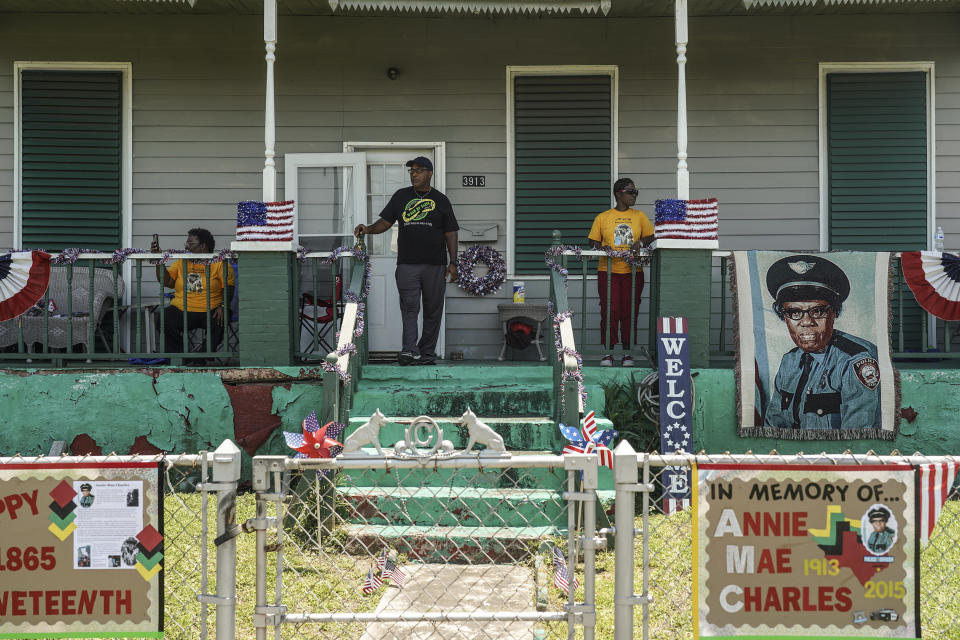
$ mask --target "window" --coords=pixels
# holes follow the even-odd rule
[[[25,66],[20,71],[19,104],[19,246],[57,251],[67,247],[111,249],[123,246],[124,199],[124,71],[120,69],[72,69],[32,68]]]
[[[615,69],[577,70],[569,73],[527,74],[521,68],[508,71],[512,91],[513,207],[514,212],[512,242],[515,274],[544,274],[543,252],[551,245],[553,229],[561,231],[564,244],[584,244],[594,217],[611,206],[612,174],[614,170],[616,121],[615,110]]]

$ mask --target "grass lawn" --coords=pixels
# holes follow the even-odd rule
[[[689,512],[650,517],[650,592],[655,600],[649,612],[650,639],[681,640],[692,637],[691,566],[691,518]],[[290,612],[372,612],[379,600],[379,592],[366,597],[358,590],[372,560],[314,549],[300,549],[288,539],[283,548],[285,564],[283,602]],[[166,501],[166,626],[168,638],[199,638],[199,604],[194,600],[200,584],[200,496],[195,494],[168,494]],[[921,555],[923,637],[941,640],[960,640],[960,527],[960,501],[948,501],[931,543]],[[237,540],[237,639],[254,640],[253,614],[255,595],[255,535],[243,533]],[[597,639],[613,638],[614,553],[597,554]],[[284,627],[283,638],[356,639],[362,634],[363,624]],[[248,493],[237,500],[237,520],[241,522],[254,516],[254,497]],[[642,549],[637,538],[635,562],[635,592],[642,591]],[[275,553],[268,554],[268,598],[272,598]],[[562,609],[562,593],[550,586],[550,610]],[[208,551],[211,571],[209,593],[215,592],[214,549],[211,541]],[[550,624],[550,638],[566,638],[566,624]],[[635,608],[635,637],[641,638],[641,607]],[[210,501],[208,516],[212,527],[215,522],[214,500]],[[215,615],[211,606],[210,625],[212,639]],[[276,541],[272,532],[267,543]],[[582,586],[576,596],[582,598]]]

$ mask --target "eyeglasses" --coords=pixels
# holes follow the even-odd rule
[[[805,314],[814,320],[819,320],[828,317],[832,309],[829,305],[821,305],[806,310],[794,308],[783,308],[783,314],[794,321],[800,321]]]
[[[639,194],[638,190],[634,189],[623,189],[625,190],[620,190],[619,193],[623,193],[635,196]]]
[[[413,167],[406,170],[411,174],[416,175],[430,171],[429,169],[421,167]]]

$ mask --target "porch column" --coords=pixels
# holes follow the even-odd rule
[[[294,351],[299,339],[299,327],[295,304],[297,294],[293,287],[293,269],[297,268],[296,254],[288,246],[293,243],[271,242],[234,242],[230,248],[238,253],[238,345],[240,366],[249,367],[289,366],[294,363]]]
[[[677,198],[683,200],[689,200],[689,177],[687,161],[687,116],[685,71],[688,36],[687,0],[675,0],[675,33],[678,69],[677,157]]]
[[[265,160],[263,172],[263,201],[268,202],[276,201],[276,171],[274,158],[275,154],[275,136],[274,67],[277,36],[277,9],[276,0],[264,0],[264,36],[266,56],[265,125]]]

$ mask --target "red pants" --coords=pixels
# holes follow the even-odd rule
[[[618,331],[623,345],[626,349],[631,346],[636,330],[636,319],[639,311],[641,295],[644,287],[644,272],[639,270],[636,274],[633,321],[631,333],[630,292],[631,274],[612,274],[610,307],[611,315],[609,322],[611,341],[609,346],[612,348],[616,342]],[[601,320],[600,330],[601,344],[606,345],[608,323],[607,310],[607,271],[598,271],[598,291],[600,300]]]

